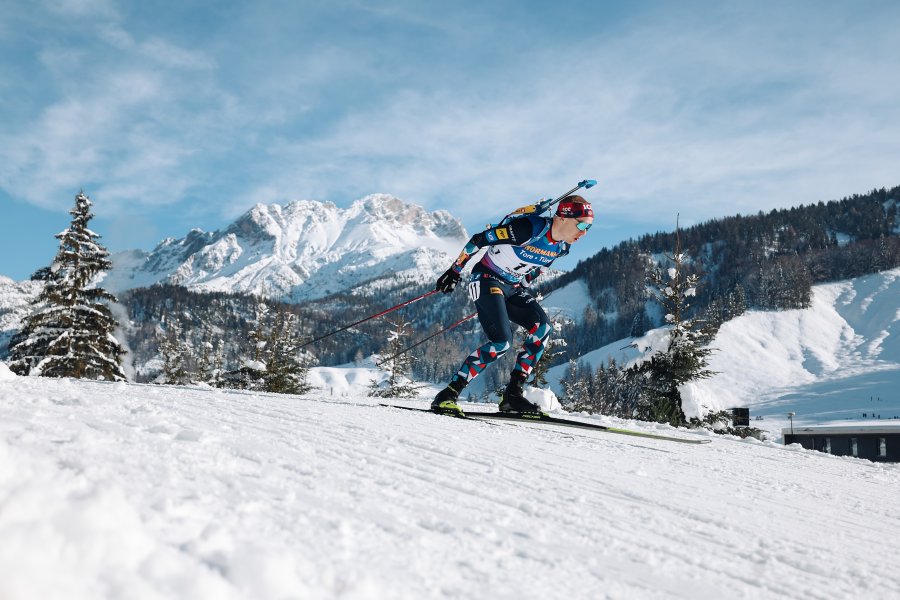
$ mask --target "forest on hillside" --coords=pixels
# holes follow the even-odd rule
[[[647,303],[645,275],[648,265],[664,266],[679,240],[691,271],[701,275],[701,284],[692,308],[717,324],[736,316],[728,307],[736,304],[762,310],[782,310],[808,307],[812,284],[851,278],[900,265],[900,190],[900,186],[829,202],[714,220],[675,232],[648,234],[636,240],[628,240],[578,263],[575,268],[552,283],[554,289],[578,280],[586,282],[592,302],[586,309],[584,322],[590,326],[576,328],[569,342],[571,351],[578,354],[630,335],[640,335],[648,329],[660,325],[659,316]]]

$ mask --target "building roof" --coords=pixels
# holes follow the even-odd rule
[[[826,425],[786,427],[782,429],[782,435],[817,435],[828,434],[839,435],[862,434],[874,435],[875,434],[889,434],[900,435],[900,420],[882,420],[878,422],[856,423],[841,423]]]

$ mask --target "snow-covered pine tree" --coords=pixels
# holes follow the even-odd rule
[[[645,311],[643,308],[636,313],[632,322],[630,333],[629,332],[630,337],[638,338],[644,335],[650,327],[648,324],[648,319]]]
[[[576,391],[575,387],[577,379],[577,361],[573,358],[571,358],[564,373],[559,382],[564,394],[561,399],[561,403],[567,410],[576,402]]]
[[[743,287],[738,282],[728,296],[727,311],[726,320],[735,318],[740,316],[747,311],[747,304],[746,295]]]
[[[199,355],[196,360],[194,377],[194,381],[206,383],[215,386],[221,376],[222,357],[221,354],[221,340],[218,340],[214,343],[207,339],[201,342]]]
[[[620,385],[619,377],[620,371],[616,360],[611,357],[605,365],[601,363],[596,370],[594,376],[596,395],[592,403],[596,411],[602,414],[628,418],[633,417],[632,413],[626,405]]]
[[[592,403],[591,392],[592,375],[588,366],[573,359],[570,359],[567,369],[560,383],[564,393],[562,401],[568,411],[586,411],[593,412],[594,408]]]
[[[220,381],[220,386],[228,388],[265,391],[265,376],[266,366],[263,361],[267,335],[266,327],[267,317],[269,310],[268,306],[263,300],[259,300],[254,307],[255,318],[253,328],[249,333],[248,338],[252,345],[253,358],[241,357],[239,368],[223,372]]]
[[[658,267],[648,270],[647,277],[652,293],[663,309],[666,321],[670,326],[668,348],[664,351],[660,351],[636,368],[636,373],[643,377],[646,402],[642,402],[637,408],[638,418],[677,425],[683,425],[687,423],[682,408],[679,386],[690,381],[711,376],[706,359],[711,350],[703,345],[705,335],[702,329],[702,320],[695,318],[688,318],[689,298],[695,297],[700,275],[686,273],[686,255],[681,252],[680,236],[676,236],[676,249],[673,256],[667,256],[671,264],[666,270]]]
[[[159,352],[163,365],[163,371],[157,379],[156,383],[183,385],[189,382],[189,377],[185,363],[187,350],[181,339],[181,329],[176,319],[170,319],[165,324],[166,329],[163,337],[159,345]]]
[[[302,394],[310,391],[312,387],[307,380],[309,366],[313,361],[312,356],[300,350],[300,340],[294,338],[298,323],[298,319],[296,315],[282,309],[275,313],[266,343],[264,355],[266,368],[264,378],[266,391],[279,393]]]
[[[609,414],[625,418],[634,418],[638,413],[638,409],[645,396],[642,379],[633,376],[630,369],[618,367],[611,359],[607,371],[607,387],[614,403]]]
[[[223,377],[225,372],[224,367],[224,361],[225,345],[224,340],[220,339],[215,344],[213,353],[212,370],[209,378],[206,382],[215,387],[222,387]]]
[[[87,227],[92,216],[90,199],[81,191],[75,198],[75,207],[69,212],[73,216],[70,227],[55,236],[61,242],[53,262],[45,273],[46,285],[35,303],[34,311],[26,320],[23,328],[10,342],[11,368],[16,374],[55,377],[68,377],[120,381],[127,380],[120,362],[126,352],[113,333],[119,326],[108,305],[117,301],[113,295],[94,285],[97,277],[111,267],[105,247],[97,241],[100,236]]]
[[[307,382],[308,368],[316,362],[312,355],[300,350],[301,340],[295,336],[299,325],[297,316],[282,307],[273,313],[264,301],[259,301],[255,308],[256,319],[253,329],[249,335],[253,353],[252,359],[244,358],[239,369],[223,372],[220,365],[217,369],[213,384],[222,387],[294,394],[307,393],[313,387]]]
[[[413,382],[411,378],[412,367],[415,358],[411,353],[402,351],[408,346],[407,342],[411,329],[409,323],[401,319],[388,319],[391,329],[388,338],[388,345],[384,353],[391,359],[384,362],[382,366],[388,373],[388,380],[381,382],[372,380],[368,396],[387,398],[408,398],[417,396],[418,391],[421,387]]]

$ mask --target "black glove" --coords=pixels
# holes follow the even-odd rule
[[[460,274],[456,272],[453,268],[450,268],[439,278],[436,284],[436,289],[446,294],[452,292],[461,278]]]

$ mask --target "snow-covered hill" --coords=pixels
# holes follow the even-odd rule
[[[739,406],[750,406],[752,416],[761,416],[765,420],[754,425],[772,432],[776,438],[788,423],[787,412],[795,412],[794,424],[816,424],[853,420],[872,419],[873,414],[883,420],[900,416],[900,268],[850,280],[813,286],[812,307],[804,310],[776,311],[751,311],[723,325],[712,346],[716,349],[710,360],[710,369],[716,372],[715,376],[694,384],[692,392],[697,401],[714,410]],[[630,363],[647,354],[631,347],[632,342],[643,348],[653,348],[661,337],[660,330],[653,330],[641,339],[625,338],[586,355],[582,359],[595,367],[613,356],[621,365]],[[557,382],[563,376],[566,366],[551,369],[551,379]]]
[[[254,293],[291,301],[316,298],[351,289],[368,280],[383,278],[429,281],[443,271],[469,238],[461,223],[445,211],[427,212],[423,208],[384,194],[374,194],[357,201],[345,210],[329,202],[297,201],[284,205],[257,205],[225,229],[211,233],[196,229],[181,239],[167,239],[149,253],[137,250],[111,256],[114,267],[100,285],[113,292],[165,282],[199,290]]]
[[[709,364],[719,375],[699,384],[709,396],[716,398],[726,406],[752,406],[754,413],[781,427],[787,426],[787,412],[795,412],[794,424],[811,424],[849,420],[862,421],[864,412],[871,421],[873,414],[883,420],[900,416],[900,268],[847,281],[815,286],[811,309],[770,313],[751,313],[724,325],[715,342],[717,350]]]
[[[884,561],[895,555],[900,523],[895,500],[900,494],[900,467],[756,442],[717,437],[704,447],[528,426],[479,423],[379,407],[366,397],[331,397],[323,393],[300,397],[170,387],[13,377],[0,365],[0,596],[3,600],[237,598],[370,599],[477,598],[759,598],[894,597],[900,594],[900,574]]]
[[[17,282],[7,277],[0,275],[0,356],[4,353],[13,334],[20,329],[22,323],[32,309],[31,303],[37,298],[41,291],[43,286],[42,282],[30,281]]]

